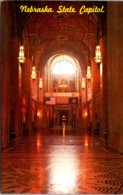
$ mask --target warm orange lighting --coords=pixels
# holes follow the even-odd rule
[[[39,80],[39,87],[41,90],[43,86],[42,79],[41,77]]]
[[[20,46],[19,51],[18,62],[22,64],[23,62],[24,64],[26,57],[25,59],[24,52],[24,46]]]
[[[102,62],[100,65],[100,74],[102,77],[102,70],[103,72],[102,67]]]
[[[77,182],[77,176],[79,172],[78,167],[78,161],[74,160],[77,158],[76,153],[73,152],[68,150],[64,150],[63,154],[61,151],[52,149],[53,152],[52,153],[53,158],[50,159],[51,166],[50,171],[50,178],[49,176],[50,181],[49,182],[56,185],[51,186],[53,187],[51,188],[56,191],[60,192],[60,194],[64,193],[68,193],[71,190],[75,188],[76,188]],[[67,158],[62,158],[62,156],[66,157]]]
[[[59,84],[59,87],[62,88],[67,88],[69,86],[66,84]]]
[[[37,117],[41,119],[43,116],[43,110],[41,109],[37,111]]]
[[[83,117],[85,118],[89,115],[88,114],[86,109],[83,113]]]
[[[100,46],[98,44],[96,47],[95,54],[95,58],[94,58],[96,63],[101,63],[101,59],[102,60]]]
[[[84,138],[84,144],[87,148],[89,144],[88,138],[86,135]]]
[[[40,147],[41,145],[40,139],[39,141],[38,139],[36,145],[37,143],[37,147]]]
[[[81,85],[82,89],[85,89],[86,85],[85,84],[85,78],[82,78],[82,82]]]
[[[87,74],[86,75],[87,79],[91,79],[92,77],[91,69],[89,65],[87,68]]]
[[[36,69],[34,65],[32,68],[32,72],[31,76],[34,81],[36,78]]]
[[[41,141],[41,137],[38,133],[36,139],[37,150],[38,148],[39,150],[42,144]]]
[[[22,104],[25,105],[26,103],[26,99],[24,97],[22,100]]]
[[[86,110],[85,115],[86,117],[88,115]]]
[[[40,111],[38,111],[37,114],[38,117],[42,116],[41,115]]]

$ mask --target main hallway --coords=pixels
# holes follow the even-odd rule
[[[49,129],[39,130],[33,133],[11,143],[8,148],[3,150],[2,159],[2,193],[25,193],[62,194],[84,194],[88,193],[109,194],[123,194],[123,155],[118,154],[109,149],[107,145],[91,135],[87,134],[86,132],[82,133],[81,129],[70,129],[62,130],[62,128],[58,129]]]

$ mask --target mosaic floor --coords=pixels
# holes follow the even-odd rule
[[[114,152],[109,149],[103,144],[98,140],[90,135],[79,133],[78,135],[75,131],[63,130],[48,130],[44,132],[38,131],[31,135],[25,137],[14,143],[7,149],[2,153],[2,193],[22,193],[32,194],[36,193],[41,194],[106,194],[123,194],[123,155],[118,154]]]

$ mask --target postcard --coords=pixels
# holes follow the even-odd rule
[[[2,153],[1,164],[1,193],[4,194],[123,194],[123,105],[123,46],[122,42],[123,30],[123,2],[108,1],[42,1],[36,0],[28,1],[24,0],[6,1],[1,2],[1,95],[1,123],[2,127],[1,138]]]

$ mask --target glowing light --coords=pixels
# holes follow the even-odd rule
[[[41,90],[43,86],[42,79],[41,77],[39,80],[39,87]]]
[[[87,148],[89,144],[88,138],[86,135],[84,138],[84,144]]]
[[[98,44],[96,47],[95,54],[95,58],[94,58],[96,63],[100,63],[102,59],[101,54],[100,46]]]
[[[55,152],[53,149],[53,158],[51,160],[52,168],[50,174],[50,183],[52,184],[56,184],[53,187],[55,191],[60,191],[62,194],[62,192],[66,193],[75,188],[77,183],[77,175],[79,170],[78,169],[78,165],[76,160],[75,162],[76,157],[75,153],[69,153],[69,151],[65,150],[64,149],[63,155],[61,152],[57,151]],[[62,158],[62,155],[66,156],[66,158]],[[69,157],[70,155],[70,159]],[[59,159],[60,157],[60,161]]]
[[[40,149],[42,144],[41,141],[42,140],[40,135],[37,134],[36,141],[37,149],[39,150]]]
[[[68,75],[72,74],[75,74],[75,71],[73,66],[69,61],[65,60],[61,60],[55,64],[53,70],[53,74],[70,74]]]
[[[82,89],[85,89],[86,85],[85,87],[85,78],[82,78],[82,82],[81,85]]]
[[[62,88],[67,88],[69,86],[66,84],[59,84],[59,87]]]
[[[32,72],[31,76],[34,81],[36,78],[36,69],[34,65],[32,68]]]
[[[37,147],[40,147],[41,145],[40,140],[37,140]]]
[[[38,117],[42,116],[41,115],[40,111],[38,111],[37,114]]]
[[[23,62],[24,64],[26,57],[25,59],[24,52],[24,46],[20,46],[19,51],[18,62],[22,64]]]
[[[89,65],[87,68],[87,74],[86,75],[87,79],[91,79],[92,77],[91,69]]]
[[[84,110],[83,112],[83,116],[85,119],[88,115],[87,110]]]
[[[43,116],[43,110],[41,109],[40,108],[37,112],[37,116],[41,119]]]
[[[100,74],[102,77],[102,62],[100,65]]]
[[[84,115],[86,118],[88,116],[87,111],[86,111]]]

